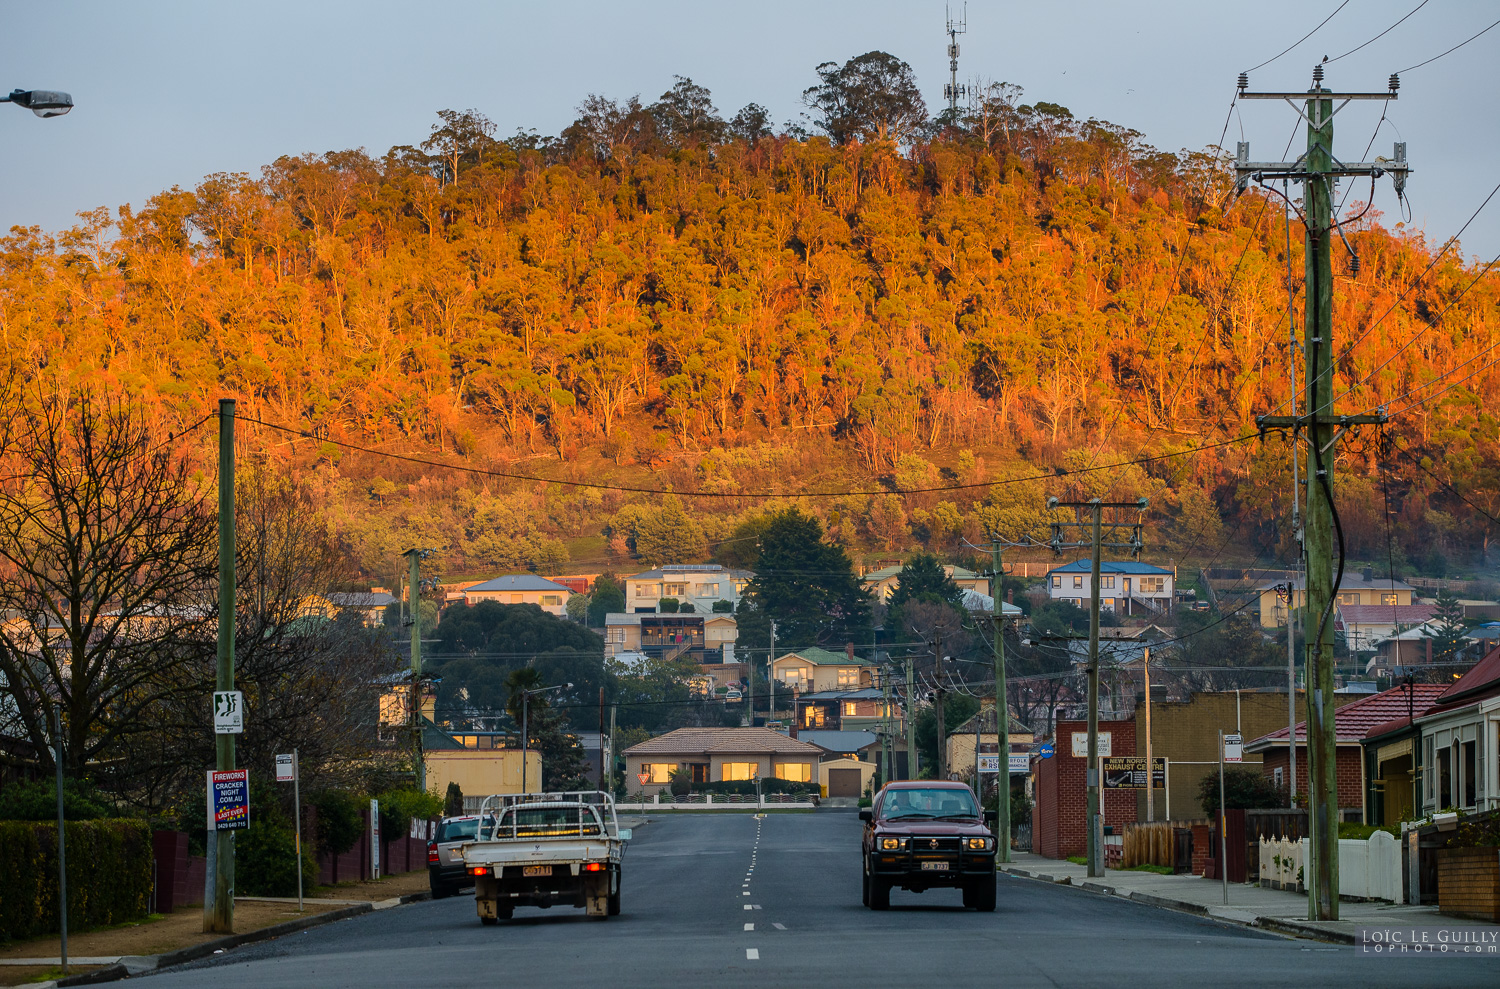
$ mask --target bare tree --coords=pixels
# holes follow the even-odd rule
[[[154,436],[140,415],[116,400],[98,400],[86,394],[30,394],[31,389],[6,388],[4,405],[9,408],[0,435],[0,670],[15,720],[40,754],[50,751],[49,711],[57,703],[64,707],[64,768],[75,776],[145,725],[142,712],[179,687],[175,676],[208,616],[197,599],[212,574],[214,517],[205,506],[191,464]]]

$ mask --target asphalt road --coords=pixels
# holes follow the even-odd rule
[[[149,976],[149,989],[216,987],[486,987],[506,985],[692,989],[699,986],[930,986],[1195,987],[1349,985],[1361,987],[1500,986],[1500,957],[1364,956],[1356,949],[1285,939],[1078,890],[1003,876],[995,914],[964,911],[958,891],[893,892],[890,912],[872,912],[860,906],[859,824],[852,811],[801,815],[697,814],[658,817],[636,830],[625,859],[622,917],[592,920],[575,908],[519,909],[511,922],[482,927],[469,896],[399,907],[325,926]]]

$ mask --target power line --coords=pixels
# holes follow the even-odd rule
[[[1253,72],[1276,61],[1293,50],[1311,37],[1327,23],[1348,4],[1349,0],[1344,0],[1339,6],[1310,31],[1296,42],[1273,57],[1244,71]]]
[[[1474,35],[1444,52],[1425,61],[1398,71],[1402,73],[1406,73],[1430,64],[1454,52],[1480,37],[1495,27],[1500,24],[1500,20],[1497,20]]]
[[[1364,48],[1383,37],[1428,4],[1431,0],[1423,0],[1419,5],[1381,32],[1360,45],[1338,56],[1325,60],[1329,63],[1335,62]]]

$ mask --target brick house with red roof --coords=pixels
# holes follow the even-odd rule
[[[1500,729],[1500,647],[1496,648],[1445,689],[1430,708],[1415,719],[1421,734],[1421,811],[1426,814],[1452,807],[1472,812],[1500,808]]]
[[[1366,786],[1363,742],[1370,730],[1412,713],[1419,717],[1433,705],[1448,686],[1444,684],[1413,684],[1409,693],[1405,686],[1371,695],[1338,708],[1335,713],[1336,763],[1336,787],[1341,820],[1366,821]],[[1284,787],[1290,760],[1287,728],[1253,739],[1245,748],[1247,753],[1261,753],[1263,773]],[[1308,793],[1308,758],[1306,721],[1296,724],[1296,751],[1297,793]]]

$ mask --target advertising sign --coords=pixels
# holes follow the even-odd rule
[[[1050,743],[1045,743],[1039,747],[1038,753],[1042,759],[1051,759],[1054,755],[1054,746]]]
[[[248,829],[249,823],[249,808],[248,769],[222,771],[208,771],[208,818],[212,830]]]
[[[1146,762],[1145,757],[1131,757],[1116,757],[1103,759],[1103,786],[1107,789],[1146,789]],[[1165,789],[1166,767],[1166,757],[1155,757],[1152,778],[1152,789]]]
[[[214,691],[213,696],[214,729],[216,734],[239,734],[243,732],[243,696],[240,691],[232,690],[230,691]]]
[[[999,773],[999,755],[986,755],[982,754],[978,756],[978,771],[981,773]]]
[[[1073,732],[1071,738],[1071,753],[1074,758],[1087,758],[1088,752],[1088,732]],[[1099,757],[1109,757],[1111,753],[1112,732],[1098,732],[1098,752]]]
[[[278,754],[275,756],[276,778],[277,782],[293,782],[296,776],[293,754]]]
[[[1235,764],[1243,762],[1243,751],[1242,736],[1238,734],[1225,734],[1223,738],[1224,753],[1223,760],[1226,764]]]
[[[1025,774],[1030,772],[1030,761],[1028,753],[1013,753],[1009,753],[1009,772],[1012,774]]]
[[[371,869],[373,878],[380,879],[380,851],[381,847],[379,813],[379,801],[373,798],[370,802],[371,841]]]

